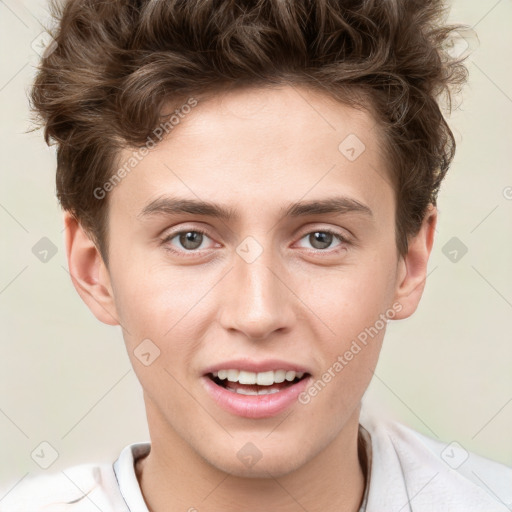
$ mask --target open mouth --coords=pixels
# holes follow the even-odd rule
[[[297,366],[294,370],[290,369],[289,363],[276,361],[271,366],[269,361],[262,363],[230,361],[224,368],[214,367],[207,369],[203,375],[203,381],[206,391],[219,407],[232,414],[240,417],[252,419],[261,419],[276,416],[297,403],[297,398],[306,388],[313,377],[304,367]],[[233,369],[235,364],[240,368],[239,364],[251,368],[251,370]],[[263,367],[265,371],[258,370],[258,366]],[[277,369],[268,371],[269,367]]]
[[[208,373],[207,377],[211,380],[218,386],[237,394],[246,395],[265,395],[277,393],[283,390],[291,387],[310,376],[309,373],[298,372],[281,370],[256,373],[234,370],[221,370],[218,372]]]

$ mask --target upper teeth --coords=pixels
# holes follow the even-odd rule
[[[300,372],[281,370],[261,372],[256,373],[247,371],[241,371],[234,369],[224,370],[224,369],[217,372],[213,372],[213,376],[222,380],[226,379],[231,382],[238,382],[241,384],[255,384],[269,386],[275,383],[281,383],[285,381],[293,381],[294,379],[303,377],[304,373]]]

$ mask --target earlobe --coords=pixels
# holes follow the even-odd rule
[[[413,314],[418,305],[423,293],[426,281],[428,260],[433,246],[435,230],[437,222],[437,210],[435,206],[430,205],[417,235],[410,240],[407,254],[400,261],[398,267],[395,300],[401,304],[402,309],[394,318],[399,319],[406,318]]]
[[[64,212],[65,236],[66,253],[72,282],[80,296],[98,320],[109,325],[119,325],[109,273],[96,246],[70,212]]]

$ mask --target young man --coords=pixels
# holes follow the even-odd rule
[[[456,466],[449,461],[460,454],[403,426],[361,414],[361,400],[377,363],[387,321],[407,318],[416,310],[422,294],[437,220],[436,195],[454,153],[454,140],[437,104],[438,95],[464,80],[466,70],[443,50],[451,29],[442,24],[443,5],[437,1],[220,1],[68,0],[60,14],[54,45],[43,60],[31,98],[43,121],[46,139],[58,143],[57,189],[64,212],[69,270],[78,293],[100,322],[121,326],[129,357],[143,388],[151,442],[128,445],[112,465],[79,465],[59,474],[42,475],[19,486],[0,504],[0,511],[26,510],[128,512],[205,511],[276,511],[281,512],[504,511],[511,502],[511,469],[473,454]]]

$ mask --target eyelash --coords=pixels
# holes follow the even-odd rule
[[[190,232],[197,233],[205,235],[209,238],[211,238],[206,231],[199,228],[195,228],[193,229],[184,229],[171,233],[161,240],[162,245],[164,245],[165,250],[177,255],[188,257],[195,257],[200,250],[177,250],[167,244],[178,235]],[[342,246],[351,244],[348,239],[343,235],[336,231],[328,229],[316,229],[303,234],[299,240],[301,240],[307,236],[316,233],[327,233],[332,235],[339,240],[342,245],[338,246],[338,248],[330,251],[327,249],[324,250],[320,249],[310,249],[309,251],[321,253],[332,253],[336,254],[345,248]]]

